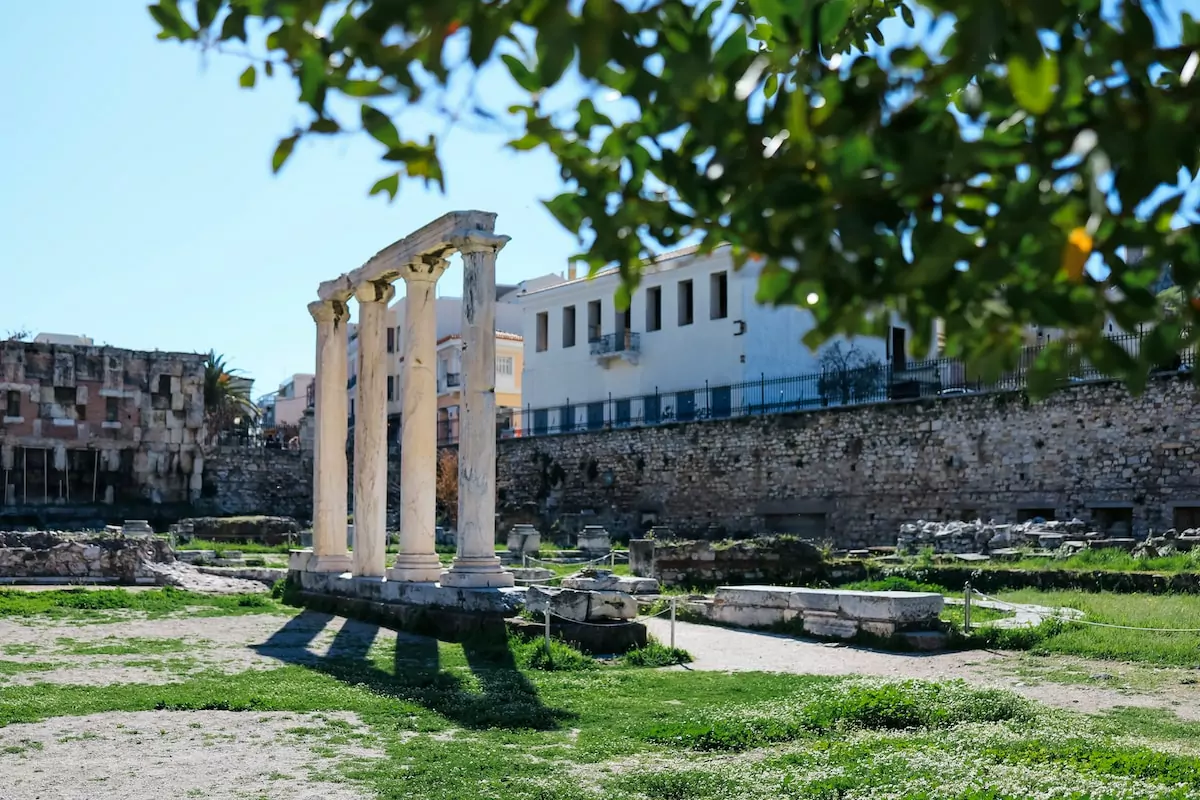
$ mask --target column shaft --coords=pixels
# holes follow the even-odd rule
[[[385,573],[387,461],[386,438],[387,420],[386,397],[386,378],[388,371],[385,343],[388,303],[394,293],[390,285],[367,284],[359,289],[355,295],[359,302],[359,322],[357,402],[354,447],[355,458],[354,479],[354,575],[362,577],[382,577]]]
[[[459,502],[458,551],[451,569],[442,576],[442,585],[462,587],[498,587],[514,585],[513,573],[503,570],[495,551],[496,411],[495,382],[496,341],[495,322],[495,256],[507,237],[470,237],[460,247],[464,262],[463,317],[462,322],[464,388],[459,427]]]
[[[346,412],[346,388],[347,346],[345,310],[341,303],[317,302],[309,305],[309,309],[317,323],[317,341],[314,421],[316,426],[313,459],[313,556],[309,566],[310,571],[343,572],[351,570],[351,562],[346,543],[346,525],[347,467],[345,447],[347,427]]]
[[[435,552],[437,428],[436,339],[436,283],[445,267],[445,261],[412,265],[403,275],[406,281],[405,320],[403,337],[401,461],[401,523],[399,551],[388,579],[411,582],[436,582],[441,572],[440,560]]]

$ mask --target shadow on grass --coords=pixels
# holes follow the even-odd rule
[[[554,730],[576,717],[572,712],[548,707],[541,700],[535,686],[522,674],[508,645],[507,633],[501,621],[494,630],[464,642],[462,646],[474,683],[442,667],[437,639],[398,632],[390,671],[367,657],[380,631],[380,625],[348,619],[336,635],[327,655],[316,654],[307,649],[334,617],[327,613],[307,610],[289,620],[264,643],[251,648],[262,655],[313,669],[348,684],[356,685],[380,695],[420,705],[468,729]]]

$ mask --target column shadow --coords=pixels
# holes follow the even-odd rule
[[[390,663],[370,654],[382,628],[375,624],[347,619],[325,656],[309,652],[308,645],[332,619],[331,615],[305,611],[261,644],[251,646],[256,652],[279,660],[313,669],[344,683],[356,685],[380,695],[421,706],[467,729],[556,730],[577,716],[571,711],[549,707],[542,701],[535,685],[520,671],[501,622],[497,630],[462,643],[468,669],[445,667],[441,662],[438,639],[397,631]]]

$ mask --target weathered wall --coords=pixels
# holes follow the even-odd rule
[[[303,522],[311,520],[312,504],[312,452],[250,447],[223,446],[211,450],[206,457],[202,498],[195,506],[195,512],[216,516],[235,515],[281,515],[294,517]]]
[[[987,395],[668,426],[501,441],[497,480],[505,508],[518,509],[536,505],[553,513],[589,511],[627,533],[644,529],[652,521],[687,537],[771,533],[805,515],[810,524],[824,515],[825,535],[842,547],[894,543],[901,523],[917,519],[953,519],[965,516],[1011,520],[1023,509],[1052,508],[1058,517],[1094,518],[1096,505],[1128,504],[1135,534],[1172,526],[1174,506],[1200,505],[1200,468],[1196,453],[1200,424],[1196,390],[1187,379],[1155,380],[1142,396],[1134,398],[1117,385],[1099,384],[1076,387],[1033,405],[1021,394]]]
[[[50,506],[181,503],[198,497],[203,464],[198,451],[204,435],[204,357],[197,354],[135,351],[117,348],[0,341],[0,515],[18,515]]]

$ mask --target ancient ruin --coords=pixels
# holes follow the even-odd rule
[[[317,300],[308,306],[317,326],[313,550],[305,572],[397,583],[440,583],[441,587],[481,589],[513,586],[514,581],[495,554],[495,260],[508,238],[494,233],[496,214],[475,210],[448,213],[381,251],[360,268],[320,285]],[[459,524],[456,558],[448,571],[443,571],[435,550],[435,485],[437,450],[435,287],[454,252],[464,260],[463,325],[464,400],[460,423],[459,468]],[[386,310],[398,279],[406,283],[402,393],[400,551],[390,568],[384,559],[387,488],[385,348]],[[353,558],[346,547],[347,419],[346,399],[348,303],[353,297],[359,307],[358,402],[354,435],[353,493],[355,534]]]

